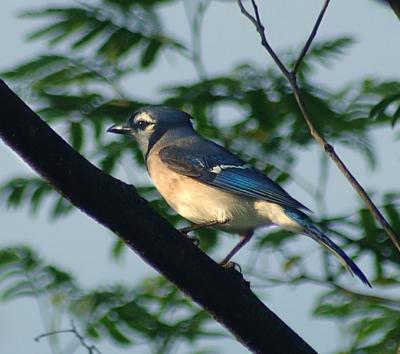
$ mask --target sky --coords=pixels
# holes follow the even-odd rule
[[[86,287],[98,287],[102,285],[122,281],[132,284],[153,272],[136,254],[129,252],[121,264],[110,263],[110,246],[114,237],[111,233],[79,211],[57,222],[51,222],[44,210],[34,219],[27,210],[11,210],[0,204],[0,247],[21,243],[32,245],[46,260],[62,266],[73,273]],[[358,43],[342,59],[329,68],[321,68],[318,75],[318,82],[327,87],[337,88],[348,82],[368,75],[380,78],[398,78],[400,24],[392,12],[377,2],[364,0],[332,1],[317,38],[331,38],[341,35],[354,35]],[[262,64],[272,64],[271,60],[259,44],[259,39],[252,26],[240,13],[236,5],[225,1],[214,1],[209,8],[203,25],[203,57],[208,73],[221,73],[233,64],[249,60]],[[335,322],[312,318],[310,312],[316,288],[310,285],[302,285],[298,287],[281,287],[277,289],[255,289],[269,307],[320,353],[329,353],[340,345],[340,335]],[[0,305],[0,348],[2,353],[18,353],[45,354],[51,352],[45,340],[37,344],[33,338],[45,331],[42,316],[47,304],[37,304],[32,300],[23,300]],[[261,15],[267,25],[269,39],[276,48],[299,48],[307,37],[317,15],[322,1],[310,0],[306,1],[268,0],[261,7]],[[398,189],[400,150],[398,146],[399,127],[394,130],[382,129],[373,136],[379,162],[377,171],[371,171],[358,154],[346,148],[338,147],[337,151],[366,188],[378,190]],[[3,0],[0,13],[0,42],[4,50],[0,56],[0,71],[30,57],[35,53],[48,49],[40,43],[27,43],[24,39],[37,25],[34,21],[17,18],[16,14],[22,9],[60,3],[41,0]],[[123,84],[138,97],[156,97],[162,84],[173,81],[180,82],[194,80],[196,74],[191,64],[182,59],[174,57],[164,57],[154,71],[141,74]],[[357,197],[336,168],[332,164],[326,201],[330,212],[349,210],[358,203]],[[0,143],[0,182],[16,174],[31,174],[31,170],[7,147]],[[180,4],[163,10],[163,18],[169,32],[188,39],[188,23],[184,6]],[[300,153],[300,161],[296,169],[297,175],[317,184],[318,176],[312,164],[320,155],[318,145]],[[311,197],[294,183],[289,185],[288,191],[307,205],[313,207]],[[232,339],[225,339],[220,347],[230,353],[242,353],[246,350]],[[119,169],[117,177],[128,182],[132,182],[129,167]],[[251,244],[238,255],[238,263],[244,263],[251,255]],[[220,258],[234,241],[228,238],[223,242],[224,248],[215,258]],[[301,245],[315,251],[319,247],[307,241],[302,241]],[[99,347],[105,353],[108,347],[104,344]],[[120,349],[112,353],[124,353],[128,351]],[[143,353],[141,348],[129,353]]]

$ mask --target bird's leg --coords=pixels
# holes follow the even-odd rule
[[[181,228],[179,230],[181,233],[186,234],[192,231],[200,229],[205,227],[209,227],[211,226],[224,224],[228,222],[230,220],[223,221],[223,222],[216,220],[210,222],[199,224],[195,224],[187,227]]]
[[[234,247],[220,263],[223,267],[229,266],[230,260],[251,238],[253,235],[253,231],[252,231],[240,236],[240,240]]]
[[[178,229],[181,233],[187,236],[188,233],[194,230],[204,227],[204,225],[202,224],[196,224],[189,226]]]
[[[178,229],[178,230],[183,234],[190,240],[197,245],[199,244],[199,241],[197,237],[195,236],[189,236],[188,233],[192,231],[200,229],[205,227],[209,227],[211,226],[224,224],[228,222],[230,220],[224,220],[223,222],[216,220],[209,222],[200,224],[196,224],[186,227]]]

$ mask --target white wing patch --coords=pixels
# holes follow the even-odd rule
[[[231,168],[244,169],[248,169],[250,166],[246,164],[242,165],[223,165],[223,164],[221,165],[215,166],[211,169],[209,169],[210,172],[218,174],[219,173],[226,169]]]

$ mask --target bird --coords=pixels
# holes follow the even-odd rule
[[[126,122],[113,125],[106,130],[112,133],[128,135],[135,139],[143,154],[147,170],[158,191],[170,206],[181,216],[191,222],[192,226],[181,229],[186,234],[193,230],[205,227],[212,227],[226,232],[240,234],[240,240],[219,264],[226,267],[232,258],[252,237],[255,230],[261,227],[274,225],[298,234],[304,234],[317,242],[337,257],[340,262],[352,275],[356,275],[363,283],[370,287],[370,283],[361,270],[346,254],[308,215],[309,209],[291,196],[279,185],[256,168],[250,165],[222,146],[201,136],[194,128],[192,123],[193,117],[189,114],[176,108],[165,106],[148,106],[139,109],[132,114]]]

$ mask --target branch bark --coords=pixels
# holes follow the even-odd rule
[[[115,233],[146,262],[161,273],[212,315],[219,322],[223,325],[244,345],[256,353],[301,353],[317,353],[258,299],[250,289],[248,282],[235,270],[222,268],[163,219],[136,192],[135,188],[120,181],[104,173],[74,150],[0,80],[0,96],[2,100],[0,107],[0,137],[40,175],[60,193],[79,209]]]
[[[254,16],[243,6],[242,0],[237,0],[241,11],[251,22],[255,27],[260,36],[262,45],[273,59],[276,64],[287,79],[292,89],[294,97],[308,127],[311,135],[333,161],[342,173],[347,179],[353,188],[359,195],[366,205],[373,217],[378,221],[397,249],[400,253],[400,242],[399,237],[384,216],[376,206],[364,189],[345,164],[336,152],[334,148],[321,134],[315,127],[311,118],[308,113],[297,82],[297,72],[312,43],[317,33],[322,20],[331,0],[325,0],[322,8],[316,21],[312,31],[301,52],[293,70],[290,71],[281,60],[270,45],[266,37],[265,28],[260,17],[258,7],[255,0],[251,0]]]
[[[395,13],[399,20],[400,20],[400,0],[386,0],[386,2],[390,5],[392,9]]]

